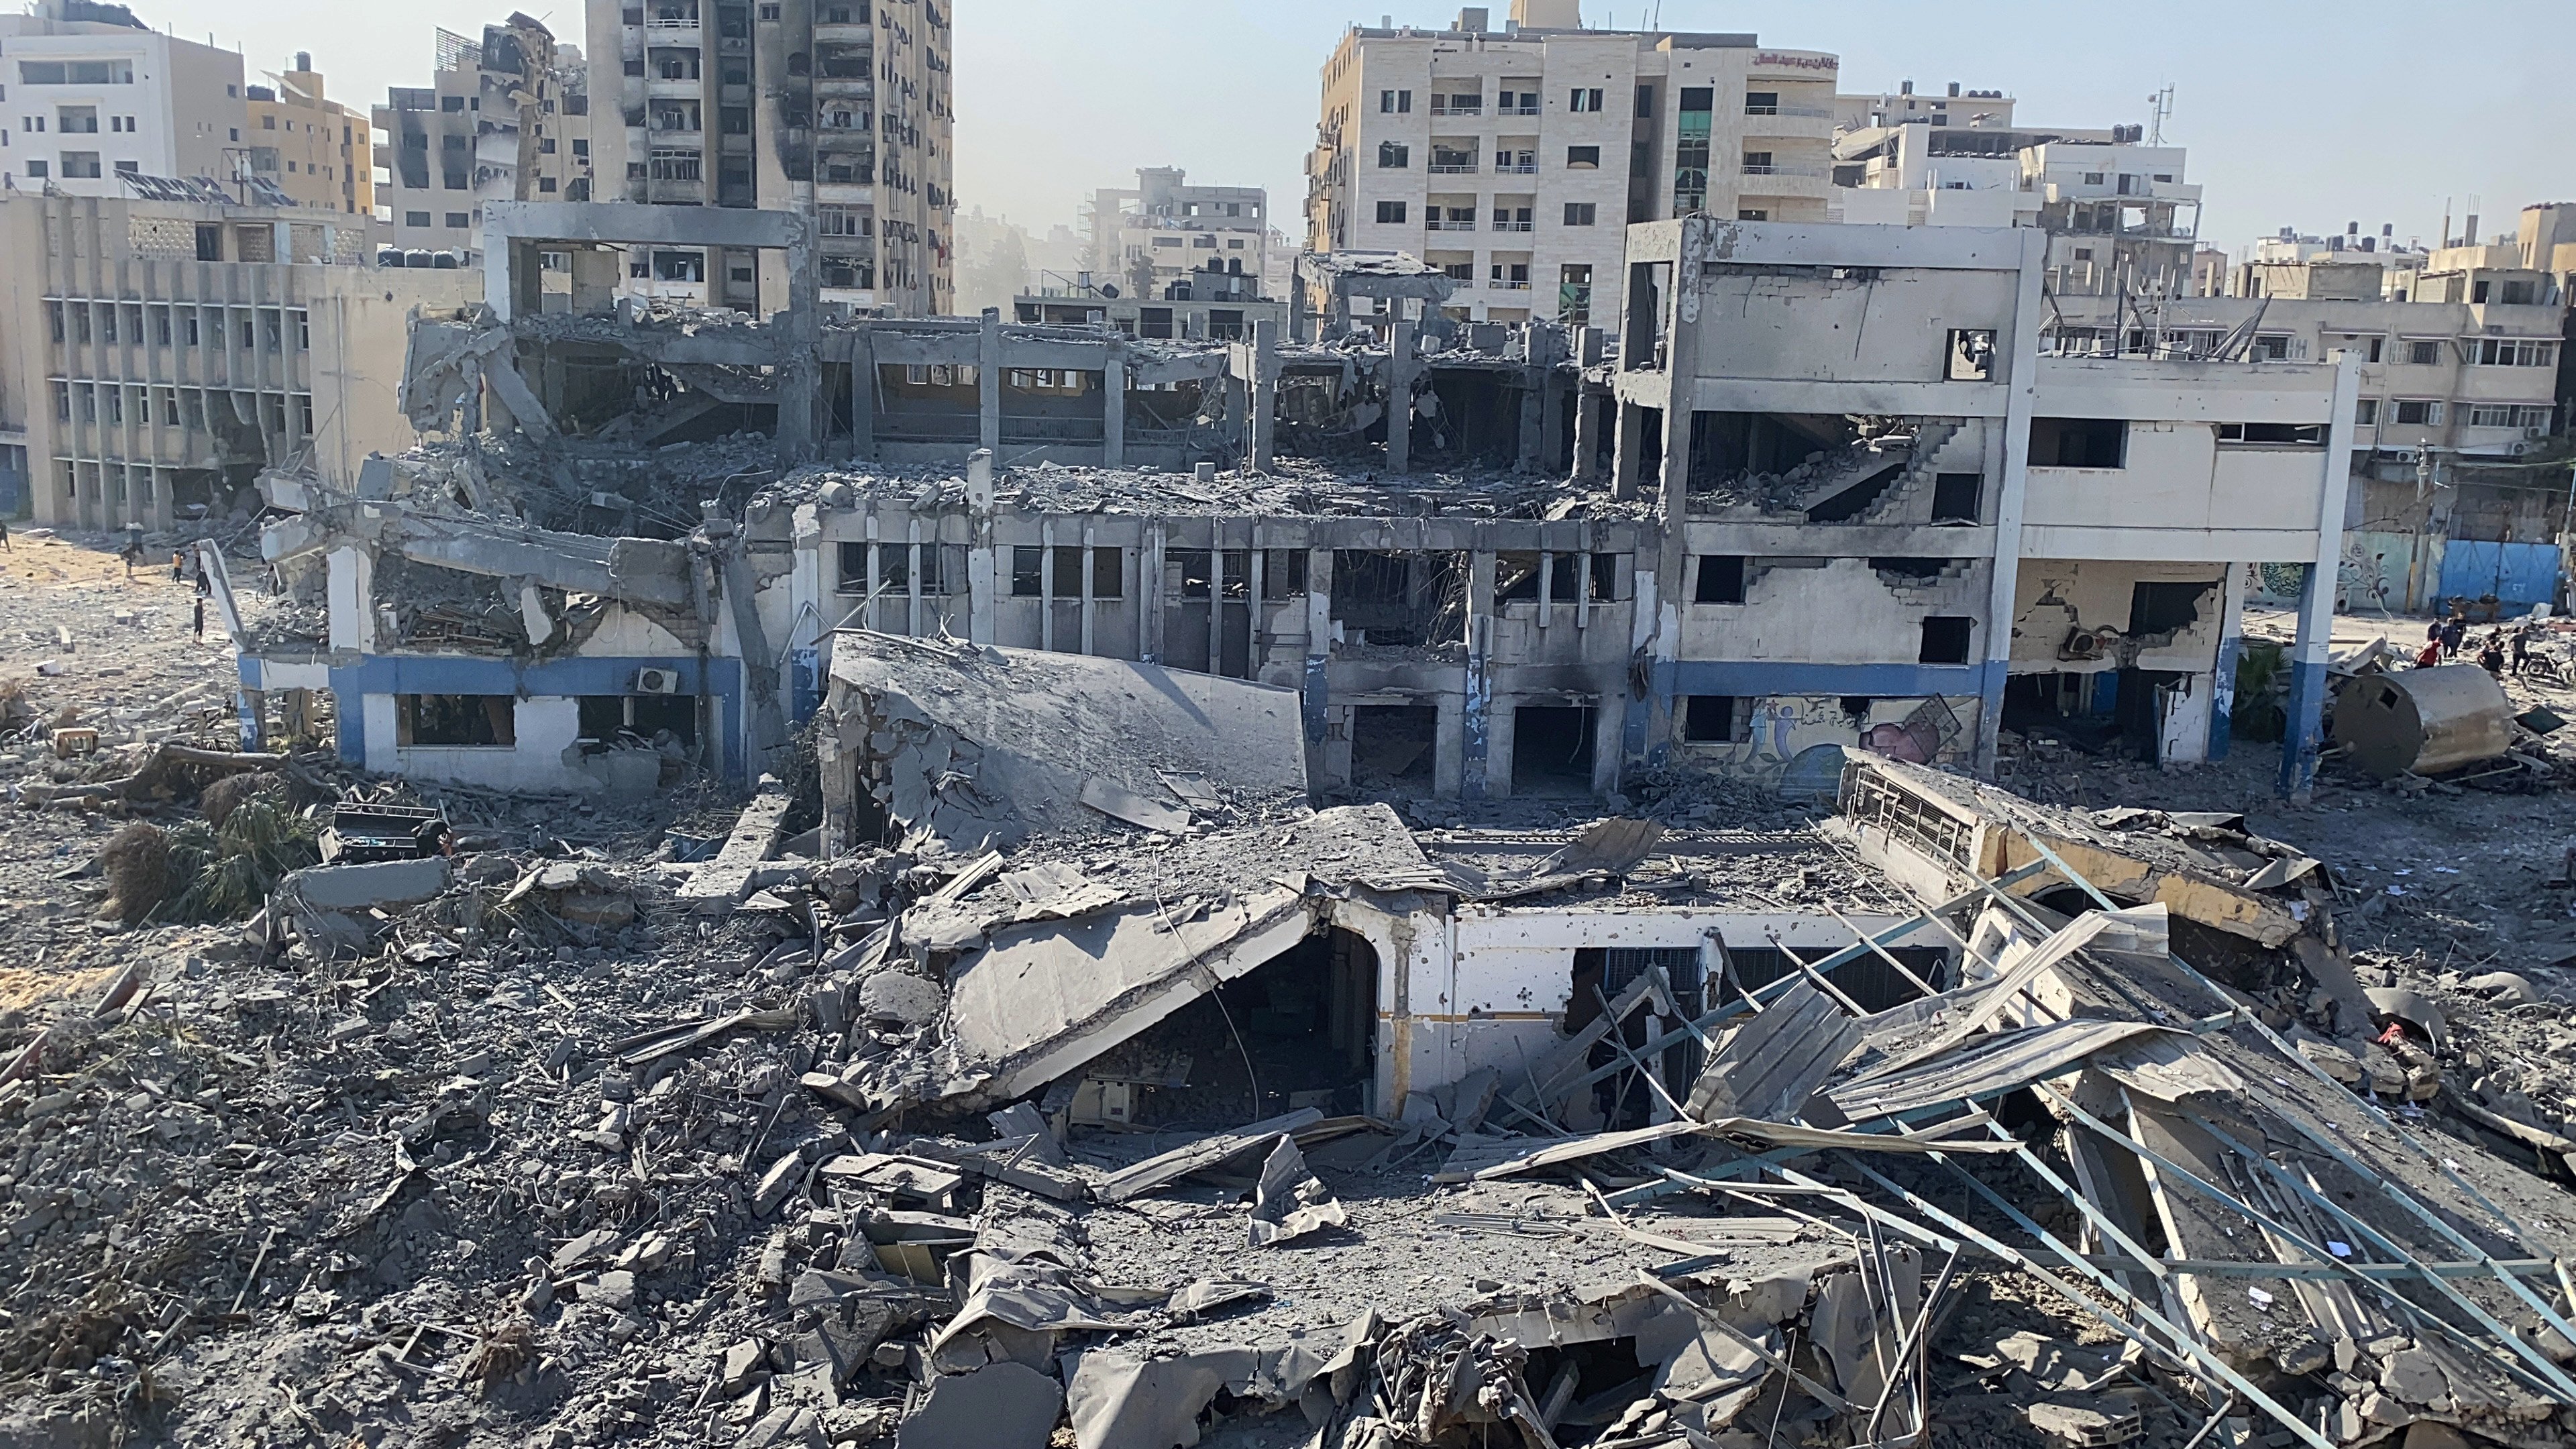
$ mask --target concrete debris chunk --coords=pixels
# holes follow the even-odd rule
[[[2031,1427],[2078,1449],[2101,1449],[2140,1438],[2144,1432],[2143,1418],[2135,1408],[2124,1407],[2108,1399],[2053,1399],[2030,1404],[2025,1412]]]
[[[1054,1378],[1015,1361],[991,1364],[968,1373],[934,1378],[920,1408],[902,1422],[895,1441],[900,1449],[1045,1449],[1063,1409],[1064,1391]]]
[[[1292,1136],[1283,1133],[1273,1144],[1259,1173],[1249,1231],[1251,1246],[1265,1247],[1288,1242],[1326,1228],[1343,1226],[1349,1221],[1345,1209],[1310,1171]]]

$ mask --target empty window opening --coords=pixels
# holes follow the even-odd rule
[[[397,696],[396,743],[402,747],[515,747],[515,697],[510,695],[405,694]]]
[[[2217,425],[2217,440],[2223,444],[2266,445],[2321,447],[2325,445],[2327,429],[2325,424],[2260,423],[2222,423]]]
[[[1697,1018],[1705,1009],[1706,987],[1700,949],[1695,946],[1630,948],[1578,948],[1574,953],[1564,1028],[1570,1035],[1594,1024],[1651,970],[1661,969],[1675,1011],[1684,1020]],[[1577,1130],[1618,1129],[1647,1126],[1663,1097],[1638,1075],[1614,1041],[1604,1039],[1587,1054],[1587,1064],[1595,1069],[1620,1065],[1567,1106]],[[1678,1100],[1686,1099],[1704,1061],[1699,1044],[1686,1035],[1649,1062],[1666,1093]],[[1659,1014],[1658,1005],[1639,1003],[1625,1013],[1616,1035],[1632,1052],[1647,1045]]]
[[[1720,695],[1692,695],[1684,698],[1683,739],[1690,743],[1744,743],[1751,739],[1751,698]]]
[[[581,696],[578,700],[578,730],[582,742],[603,746],[614,744],[625,736],[649,744],[665,733],[682,746],[694,745],[697,738],[697,699],[693,694]]]
[[[1463,643],[1468,572],[1465,555],[1454,552],[1395,552],[1336,550],[1330,616],[1367,644],[1406,647]]]
[[[1929,664],[1964,664],[1969,662],[1974,619],[1960,616],[1932,616],[1923,620],[1919,662]]]
[[[1871,568],[1882,575],[1888,575],[1900,580],[1921,581],[1938,579],[1953,561],[1943,558],[1899,557],[1874,557],[1869,560]]]
[[[1590,706],[1522,706],[1515,708],[1512,754],[1512,779],[1514,794],[1541,795],[1589,794],[1593,779],[1595,709]]]
[[[1973,523],[1979,522],[1982,487],[1982,474],[1974,472],[1944,472],[1936,475],[1931,510],[1932,523]]]
[[[2129,637],[2136,639],[2151,635],[2171,635],[2189,627],[2199,619],[2199,600],[2220,584],[2212,582],[2140,582],[2133,585],[2132,603],[2128,626]]]
[[[1704,555],[1696,558],[1695,602],[1703,604],[1742,604],[1745,600],[1746,558],[1742,556],[1720,555]]]
[[[2030,462],[2032,466],[2108,469],[2124,468],[2127,424],[2124,420],[2076,418],[2033,418],[2030,427]]]
[[[1436,705],[1358,705],[1352,709],[1352,785],[1363,791],[1383,791],[1408,788],[1426,791],[1434,785],[1439,712]]]

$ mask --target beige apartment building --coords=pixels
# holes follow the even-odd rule
[[[549,29],[516,13],[508,22],[486,26],[478,39],[438,30],[433,81],[429,87],[396,87],[373,115],[373,126],[386,140],[374,148],[374,166],[382,175],[375,214],[390,226],[390,243],[406,253],[458,252],[469,267],[480,259],[483,206],[488,202],[586,200],[592,192],[591,132],[586,68],[579,48],[558,44]]]
[[[1136,187],[1097,189],[1085,212],[1091,282],[1117,285],[1131,294],[1159,291],[1182,281],[1184,276],[1211,272],[1249,279],[1248,287],[1257,294],[1269,268],[1267,191],[1257,187],[1191,186],[1181,168],[1139,168]]]
[[[246,85],[246,159],[250,173],[268,182],[299,206],[329,209],[366,219],[375,216],[374,155],[369,116],[325,97],[324,77],[314,69],[309,51],[295,54],[293,68],[275,76],[276,85]]]
[[[14,490],[0,477],[0,505],[46,524],[78,529],[165,528],[201,509],[216,515],[257,504],[248,487],[265,466],[303,466],[325,482],[349,488],[368,453],[401,451],[416,439],[397,401],[409,318],[419,308],[451,309],[481,296],[481,273],[374,267],[368,254],[368,218],[318,210],[16,193],[0,194],[0,252],[14,263],[0,272],[0,446],[17,449]]]
[[[1486,8],[1465,8],[1447,27],[1351,27],[1324,67],[1318,141],[1308,160],[1307,249],[1314,252],[1407,252],[1461,283],[1446,307],[1462,320],[1513,322],[1537,318],[1606,325],[1621,314],[1626,224],[1702,212],[1734,219],[1824,222],[1829,208],[1837,57],[1821,52],[1765,47],[1751,34],[1584,29],[1576,0],[1518,0],[1499,29]]]
[[[820,299],[878,315],[938,315],[954,306],[953,50],[949,12],[942,0],[588,0],[586,35],[598,71],[595,147],[600,200],[752,208],[801,214],[814,224]],[[628,260],[630,279],[641,290],[765,315],[796,305],[783,253],[660,246]]]

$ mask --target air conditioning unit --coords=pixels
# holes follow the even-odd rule
[[[674,695],[680,692],[680,681],[676,670],[654,668],[638,670],[633,683],[632,693],[647,695]]]
[[[2105,655],[2105,641],[2100,631],[2077,628],[2072,630],[2058,650],[2060,660],[2099,660]]]

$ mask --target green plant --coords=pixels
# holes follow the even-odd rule
[[[2238,740],[2268,742],[2281,740],[2284,730],[2284,708],[2275,695],[2282,680],[2288,651],[2278,642],[2247,640],[2243,645],[2236,664],[2234,697],[2231,713],[2231,735]]]
[[[214,922],[244,919],[262,907],[279,880],[289,872],[318,863],[321,855],[313,826],[280,802],[255,798],[234,807],[219,829],[196,821],[170,831],[169,869],[173,896],[158,913],[162,919],[184,922]]]

